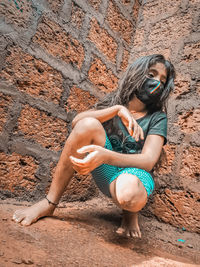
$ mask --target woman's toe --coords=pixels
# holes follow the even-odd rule
[[[24,214],[17,212],[19,213],[16,213],[14,214],[12,219],[16,222],[19,223],[23,220],[25,216],[24,215]]]
[[[116,233],[121,235],[124,234],[125,231],[124,228],[120,227],[116,230]]]

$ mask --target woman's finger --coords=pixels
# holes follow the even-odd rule
[[[131,136],[133,135],[133,121],[131,117],[129,120],[128,131]]]
[[[72,156],[69,157],[72,163],[77,166],[84,167],[86,163],[82,160],[84,159],[79,159]]]
[[[133,137],[137,142],[138,140],[138,125],[136,122],[134,125]]]
[[[86,145],[88,146],[84,146],[78,149],[77,152],[81,154],[82,153],[92,152],[98,147],[95,145]]]
[[[140,127],[139,126],[140,133],[141,134],[139,134],[141,139],[143,140],[144,138],[144,133],[142,128]]]
[[[72,156],[69,157],[70,159],[73,163],[74,164],[78,166],[83,167],[88,166],[95,157],[97,155],[98,151],[94,151],[89,154],[83,159],[79,159]]]

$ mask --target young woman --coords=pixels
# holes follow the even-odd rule
[[[167,99],[174,86],[175,71],[173,65],[161,55],[151,55],[140,58],[130,65],[123,77],[118,89],[113,93],[107,95],[105,99],[96,105],[96,109],[83,112],[77,115],[72,122],[73,129],[66,142],[57,166],[48,195],[42,200],[27,209],[16,211],[13,216],[13,220],[24,225],[29,225],[42,217],[52,215],[54,210],[74,173],[75,170],[81,174],[87,174],[91,172],[94,179],[97,185],[102,192],[113,200],[123,211],[122,225],[117,232],[133,237],[141,237],[141,234],[138,223],[138,213],[145,205],[149,195],[153,192],[154,186],[154,182],[151,173],[160,156],[163,145],[166,143],[167,129],[166,104]]]

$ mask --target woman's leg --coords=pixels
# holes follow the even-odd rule
[[[56,169],[47,197],[50,201],[54,203],[58,203],[62,195],[70,181],[74,173],[71,162],[69,158],[72,155],[78,158],[85,157],[77,153],[77,149],[78,149],[85,145],[94,144],[104,146],[106,137],[105,136],[105,131],[101,123],[97,120],[93,118],[86,118],[79,121],[75,126],[73,130],[68,138],[66,142],[58,163]],[[52,215],[56,206],[52,204],[46,199],[44,199],[30,207],[23,210],[17,210],[13,216],[13,220],[24,225],[29,225],[37,220],[42,217]]]
[[[117,233],[124,234],[127,236],[136,237],[141,237],[141,234],[138,222],[138,213],[145,205],[147,201],[147,193],[144,186],[137,176],[130,174],[125,173],[118,176],[110,185],[110,190],[112,197],[114,201],[123,211],[123,217],[121,227],[117,231]]]

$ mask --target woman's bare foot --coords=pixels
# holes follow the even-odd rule
[[[120,226],[116,232],[116,233],[127,236],[128,237],[137,237],[141,238],[141,234],[138,222],[138,212],[132,212],[124,210],[123,211],[123,217],[121,226]]]
[[[15,211],[15,212],[12,219],[16,222],[19,223],[21,223],[21,225],[26,226],[30,225],[35,222],[40,218],[46,216],[51,216],[53,213],[55,209],[55,206],[51,204],[49,204],[47,199],[44,199],[40,201],[32,206],[22,210],[19,210]]]

